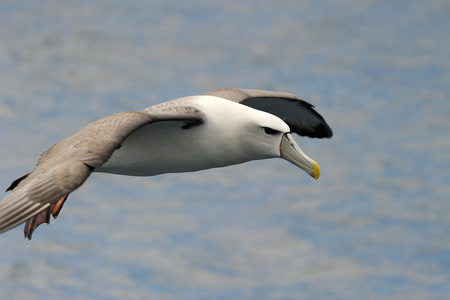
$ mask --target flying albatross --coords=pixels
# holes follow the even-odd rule
[[[93,122],[66,139],[56,144],[41,155],[34,170],[13,182],[6,191],[12,191],[0,203],[0,234],[20,224],[25,222],[24,234],[26,238],[31,239],[33,231],[42,223],[49,223],[51,217],[56,218],[69,194],[82,185],[92,172],[99,172],[137,176],[149,176],[166,173],[187,172],[238,164],[253,160],[281,157],[297,166],[317,180],[320,175],[320,169],[317,163],[306,155],[295,142],[290,133],[294,132],[302,136],[321,138],[330,138],[333,132],[321,115],[314,110],[314,106],[292,94],[260,90],[248,90],[227,88],[212,91],[204,95],[186,97],[173,100],[149,107],[139,111],[127,111],[114,114]]]

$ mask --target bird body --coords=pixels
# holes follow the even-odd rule
[[[270,142],[270,135],[264,134],[262,128],[269,125],[276,128],[281,132],[289,132],[289,127],[276,116],[221,98],[213,96],[201,95],[202,96],[187,97],[166,102],[163,108],[178,109],[190,115],[195,119],[202,111],[201,122],[194,123],[174,121],[158,122],[144,126],[132,133],[112,155],[106,163],[93,171],[126,175],[143,176],[151,176],[164,173],[189,172],[237,164],[252,160],[270,158],[279,156],[278,144],[269,144],[265,147],[261,144]],[[143,110],[149,115],[158,114],[161,108],[157,105]],[[257,123],[248,124],[249,119]],[[260,139],[256,142],[255,135]],[[259,146],[255,150],[255,145]]]
[[[14,181],[7,190],[12,192],[0,203],[0,233],[25,222],[24,236],[30,239],[34,230],[41,224],[50,220],[50,215],[56,218],[69,194],[82,185],[92,172],[98,172],[137,176],[151,176],[164,173],[189,172],[237,164],[253,160],[280,157],[289,161],[302,169],[317,180],[320,174],[319,166],[300,149],[289,133],[294,132],[312,137],[331,137],[332,131],[323,118],[314,110],[312,105],[291,94],[257,90],[221,89],[203,95],[180,98],[149,107],[143,110],[121,112],[95,121],[49,149],[42,154],[34,170],[30,173]]]

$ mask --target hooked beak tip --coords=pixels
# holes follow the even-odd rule
[[[292,138],[288,132],[283,137],[279,147],[280,153],[280,157],[292,163],[305,171],[305,172],[316,180],[320,177],[320,173],[321,173],[319,165],[313,160],[306,155],[298,146]]]
[[[313,162],[312,165],[311,173],[312,173],[311,175],[314,179],[315,180],[317,181],[320,176],[321,171],[320,170],[320,166],[315,162]]]

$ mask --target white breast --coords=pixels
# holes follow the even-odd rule
[[[248,152],[244,143],[248,119],[243,116],[247,114],[267,114],[233,102],[210,96],[198,96],[191,99],[185,99],[190,105],[194,105],[205,114],[204,124],[195,125],[183,130],[185,123],[173,121],[161,121],[143,127],[129,136],[122,145],[101,168],[96,169],[97,172],[103,172],[127,175],[142,176],[148,176],[165,173],[188,172],[242,163],[254,159],[261,159],[257,154]]]

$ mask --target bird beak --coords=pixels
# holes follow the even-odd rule
[[[290,134],[291,133],[285,133],[282,138],[279,148],[281,157],[286,160],[297,166],[303,170],[316,180],[320,177],[320,168],[318,164],[304,153],[296,143]]]

